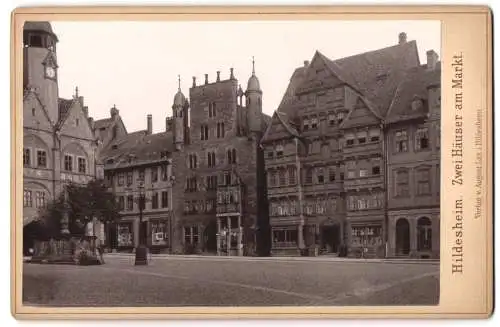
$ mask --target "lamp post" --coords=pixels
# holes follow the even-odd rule
[[[148,264],[147,260],[147,256],[148,252],[147,246],[144,241],[144,236],[143,215],[143,211],[145,203],[144,185],[142,180],[139,185],[139,196],[138,200],[139,208],[139,226],[138,230],[139,234],[139,244],[136,248],[135,255],[135,265],[146,265]]]

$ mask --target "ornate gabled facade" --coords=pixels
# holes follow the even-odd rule
[[[272,233],[273,253],[297,253],[307,249],[318,248],[319,253],[339,252],[341,245],[345,245],[349,256],[380,257],[394,255],[394,230],[389,215],[390,209],[395,207],[397,200],[389,202],[392,170],[392,158],[389,151],[390,117],[397,111],[389,108],[398,107],[403,89],[425,88],[425,85],[405,86],[411,82],[419,84],[421,80],[414,80],[414,71],[421,68],[415,41],[407,42],[405,33],[400,33],[398,45],[332,61],[317,51],[311,61],[307,61],[294,71],[282,101],[262,141],[265,155]],[[423,199],[416,207],[435,206],[435,200]],[[435,115],[425,118],[430,125],[439,126],[439,118]],[[406,162],[411,165],[421,160],[418,156],[409,155]],[[424,104],[431,93],[419,92],[418,95]],[[437,58],[430,56],[431,67]],[[439,155],[434,153],[433,160],[439,161]]]
[[[78,183],[85,183],[96,177],[102,177],[103,171],[98,159],[97,144],[92,124],[92,120],[84,103],[84,98],[76,92],[72,99],[65,99],[59,98],[58,89],[58,69],[56,48],[57,38],[48,22],[25,22],[23,36],[24,57],[23,68],[23,193],[23,222],[25,227],[38,217],[39,212],[48,202],[60,194],[65,181],[70,181]],[[25,240],[30,241],[29,235],[25,235]]]

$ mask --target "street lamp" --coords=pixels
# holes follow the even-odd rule
[[[148,250],[147,246],[144,241],[143,211],[145,203],[144,183],[141,181],[139,185],[139,196],[138,200],[139,208],[139,230],[138,228],[139,236],[139,244],[136,248],[135,255],[135,265],[146,265],[148,264],[147,260]]]

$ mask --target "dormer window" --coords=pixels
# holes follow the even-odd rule
[[[118,145],[114,144],[113,146],[112,144],[112,149],[115,150],[118,148]]]
[[[420,97],[416,96],[415,96],[411,104],[412,111],[416,111],[421,109],[423,106],[423,101]]]

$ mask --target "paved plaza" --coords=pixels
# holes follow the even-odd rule
[[[439,303],[439,264],[435,262],[392,261],[328,258],[248,258],[153,256],[148,266],[134,266],[134,257],[130,255],[106,255],[106,264],[99,266],[52,265],[25,263],[23,267],[23,300],[25,305],[46,306],[258,306],[287,305],[291,306],[380,305],[434,305]]]

